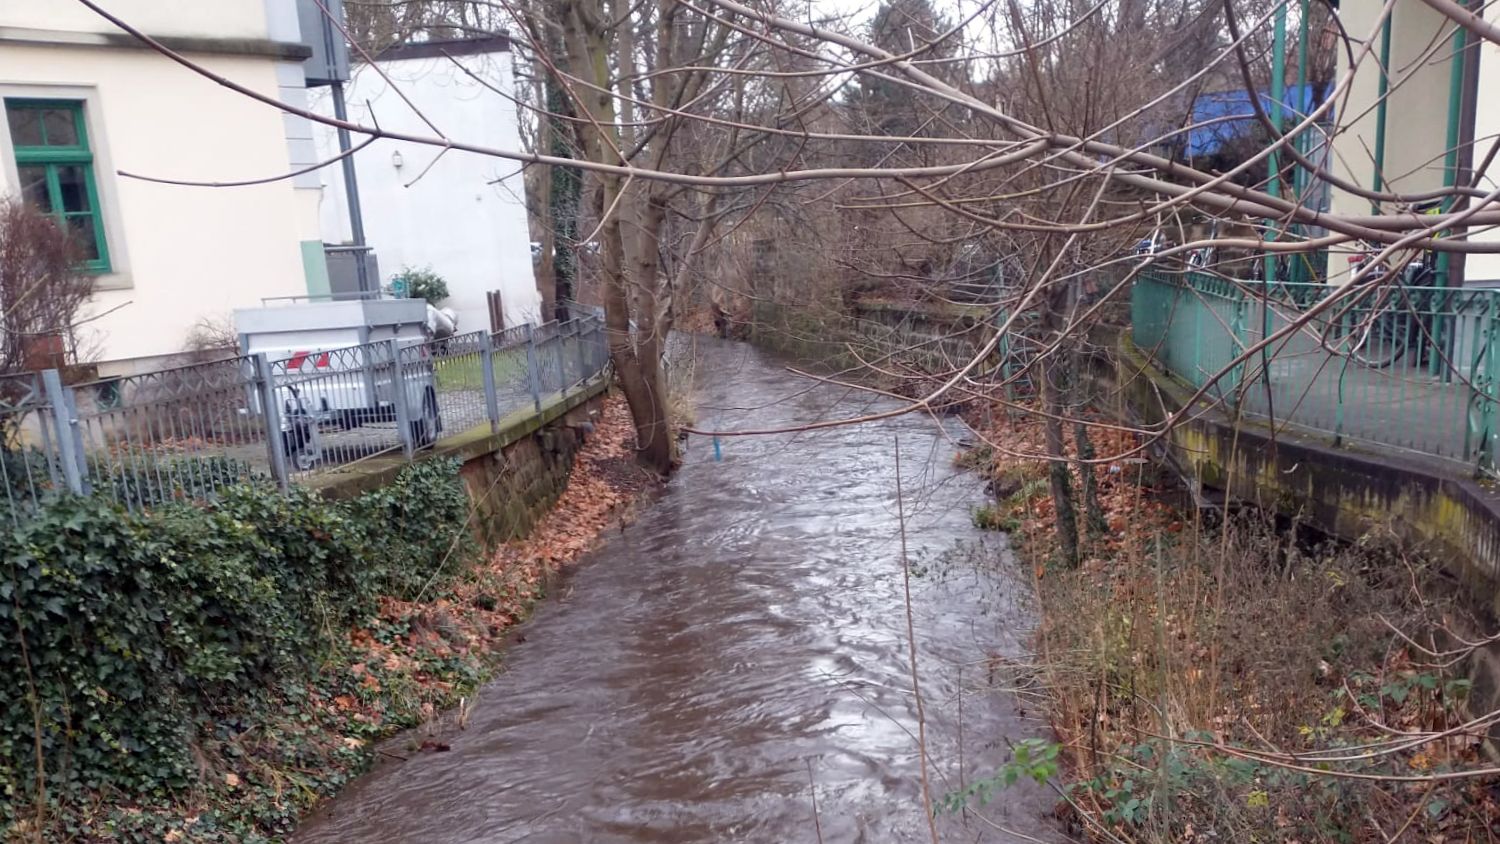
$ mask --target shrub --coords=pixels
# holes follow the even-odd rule
[[[446,279],[428,267],[414,268],[407,265],[398,275],[406,281],[406,295],[411,298],[424,298],[429,304],[437,305],[451,296]]]
[[[83,254],[71,231],[55,218],[15,198],[0,197],[0,372],[11,373],[60,366],[77,350],[76,317],[92,294],[92,283],[82,266]]]
[[[248,482],[228,488],[210,505],[169,504],[146,513],[130,513],[99,498],[58,498],[21,525],[0,532],[0,628],[7,631],[0,661],[0,829],[13,820],[35,793],[39,766],[52,800],[110,788],[144,799],[172,794],[192,784],[197,774],[192,750],[199,725],[236,711],[261,692],[280,683],[296,684],[310,677],[348,630],[371,615],[381,594],[405,593],[458,566],[470,550],[463,491],[454,461],[429,461],[409,467],[392,485],[348,502],[331,502],[302,489],[284,495],[269,485]]]

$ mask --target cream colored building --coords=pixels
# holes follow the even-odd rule
[[[1420,1],[1395,3],[1388,37],[1376,23],[1384,4],[1378,0],[1342,0],[1338,17],[1351,39],[1356,59],[1369,49],[1353,79],[1347,101],[1336,99],[1338,123],[1347,129],[1335,138],[1333,169],[1344,178],[1366,188],[1409,194],[1437,190],[1472,177],[1472,168],[1485,166],[1487,153],[1500,135],[1500,110],[1493,105],[1500,92],[1500,47],[1469,35],[1460,50],[1453,22]],[[1454,260],[1451,284],[1471,284],[1500,279],[1500,255],[1472,255]],[[1373,211],[1370,199],[1334,188],[1331,204],[1334,213],[1367,215]],[[1486,171],[1479,174],[1477,186],[1486,191],[1495,189],[1500,178],[1500,163],[1492,156]],[[1348,276],[1347,250],[1330,254],[1330,280],[1336,283]],[[1350,55],[1341,47],[1338,53],[1338,79],[1349,73]],[[1470,238],[1500,243],[1500,231],[1473,231]],[[1385,57],[1387,95],[1383,115],[1380,102],[1382,53]],[[1451,114],[1459,155],[1448,160]]]
[[[3,0],[0,4],[0,93],[7,119],[0,122],[0,194],[21,195],[66,219],[88,242],[95,290],[79,350],[86,358],[108,362],[100,372],[118,374],[159,364],[162,357],[182,350],[187,334],[199,320],[223,320],[236,307],[258,304],[262,298],[326,291],[327,275],[319,229],[320,184],[316,173],[243,187],[190,187],[133,178],[217,182],[249,180],[281,175],[314,162],[310,123],[221,87],[151,50],[81,4],[64,0]],[[102,0],[107,10],[212,71],[262,94],[297,104],[307,103],[302,64],[310,51],[301,43],[295,0]]]

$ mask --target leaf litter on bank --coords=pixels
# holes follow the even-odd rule
[[[1157,738],[1163,735],[1292,754],[1336,754],[1402,736],[1447,732],[1475,714],[1466,706],[1467,677],[1423,662],[1377,618],[1389,618],[1423,640],[1461,612],[1448,600],[1428,590],[1420,557],[1375,533],[1355,545],[1301,541],[1296,531],[1259,519],[1227,519],[1210,529],[1167,500],[1155,466],[1136,459],[1083,466],[1073,460],[1071,431],[1066,455],[1076,494],[1084,470],[1094,474],[1107,531],[1083,542],[1085,561],[1075,570],[1046,565],[1057,532],[1045,460],[1008,456],[1005,451],[1042,455],[1047,449],[1039,417],[996,410],[970,423],[996,450],[979,447],[959,459],[990,478],[1000,514],[992,522],[1012,525],[1013,543],[1034,566],[1043,617],[1036,639],[1051,693],[1050,720],[1069,761],[1062,776],[1071,803],[1064,816],[1080,810],[1092,821],[1073,830],[1086,838],[1105,828],[1116,841],[1384,841],[1398,828],[1411,841],[1495,840],[1500,834],[1499,788],[1485,780],[1408,783],[1342,779],[1239,759],[1209,748]],[[1443,740],[1341,766],[1365,774],[1426,774],[1483,766],[1479,730],[1460,730]],[[1132,434],[1100,426],[1091,429],[1097,455],[1125,454],[1138,444]]]

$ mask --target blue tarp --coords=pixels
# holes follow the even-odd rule
[[[1194,101],[1192,124],[1223,117],[1236,118],[1189,130],[1185,153],[1190,157],[1213,155],[1228,141],[1249,135],[1258,123],[1248,90],[1239,89],[1202,94]],[[1315,91],[1312,85],[1289,85],[1285,91],[1283,117],[1288,120],[1301,120],[1321,103],[1312,101]],[[1269,117],[1274,100],[1269,92],[1259,92],[1260,102]]]

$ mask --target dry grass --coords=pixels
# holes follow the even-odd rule
[[[1376,540],[1353,546],[1302,542],[1294,531],[1258,516],[1232,520],[1228,527],[1128,530],[1118,552],[1105,562],[1074,571],[1050,572],[1041,582],[1044,622],[1039,636],[1052,697],[1053,719],[1069,750],[1077,809],[1127,841],[1387,841],[1398,828],[1416,840],[1459,840],[1490,827],[1500,816],[1486,789],[1474,781],[1405,783],[1378,779],[1477,766],[1479,730],[1397,752],[1327,764],[1296,759],[1318,754],[1359,756],[1348,748],[1453,727],[1465,719],[1463,668],[1435,666],[1393,633],[1392,624],[1418,641],[1438,642],[1437,626],[1460,610],[1451,601],[1434,599],[1436,579],[1420,561]],[[1377,776],[1363,780],[1295,769],[1300,766]],[[1261,757],[1241,758],[1223,748],[1246,748]]]
[[[1140,461],[1093,466],[1109,530],[1084,540],[1084,561],[1076,569],[1054,564],[1055,529],[1043,462],[1006,454],[1042,450],[1037,424],[997,414],[979,428],[994,448],[973,450],[964,460],[989,476],[999,499],[991,515],[1014,526],[1012,543],[1033,566],[1042,607],[1035,670],[1048,688],[1051,720],[1063,745],[1068,814],[1079,837],[1120,842],[1427,842],[1500,840],[1496,782],[1473,778],[1436,782],[1431,775],[1479,768],[1482,725],[1433,738],[1484,712],[1468,712],[1466,663],[1424,653],[1452,648],[1448,630],[1482,630],[1446,579],[1414,552],[1376,533],[1353,545],[1326,541],[1304,528],[1254,512],[1207,525],[1174,503],[1171,477]],[[1131,445],[1127,435],[1101,429],[1095,439],[1100,454],[1122,453]]]
[[[696,356],[693,350],[689,349],[680,354],[672,355],[667,373],[667,412],[671,427],[675,430],[694,425],[697,421],[695,400],[697,383]]]

